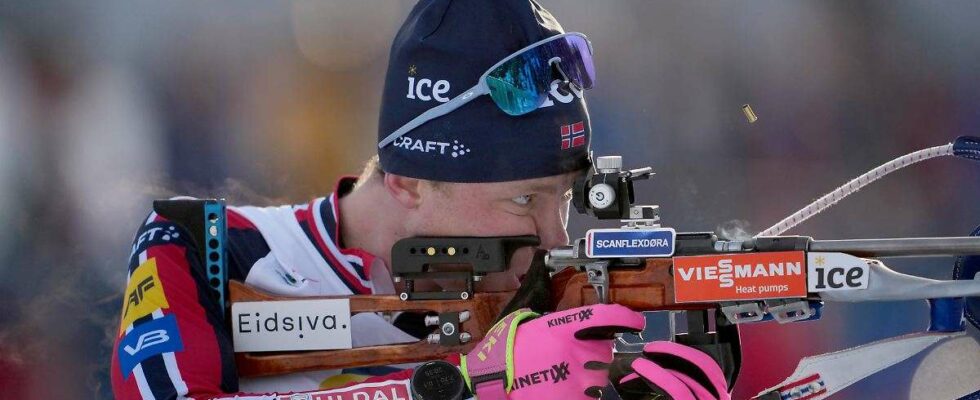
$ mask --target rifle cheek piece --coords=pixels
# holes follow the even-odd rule
[[[526,235],[503,237],[416,237],[401,239],[392,247],[392,274],[395,281],[403,283],[403,289],[399,295],[402,300],[466,300],[472,297],[474,290],[474,283],[487,274],[505,271],[515,251],[524,247],[540,245],[538,236]],[[415,291],[414,285],[415,279],[457,279],[465,282],[465,289],[461,291],[447,291],[421,292]],[[462,265],[469,269],[462,271],[438,271],[438,267],[446,265]]]

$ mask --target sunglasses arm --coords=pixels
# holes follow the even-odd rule
[[[483,84],[478,84],[459,95],[444,103],[429,109],[419,115],[379,142],[378,149],[383,148],[408,132],[431,120],[435,119],[451,112],[476,98],[481,95],[489,93],[489,90]]]

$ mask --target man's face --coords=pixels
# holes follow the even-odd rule
[[[420,199],[418,206],[407,218],[406,227],[410,236],[504,236],[535,235],[541,239],[540,248],[547,249],[568,244],[568,235],[566,230],[572,185],[579,172],[518,181],[492,183],[442,183],[435,185],[425,181],[419,191]],[[535,249],[526,248],[516,251],[506,272],[490,274],[477,284],[477,291],[508,291],[517,289],[530,264]],[[463,282],[440,282],[440,286],[447,289],[460,290]]]

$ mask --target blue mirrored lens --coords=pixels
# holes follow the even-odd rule
[[[595,73],[590,49],[586,40],[582,36],[570,35],[547,42],[527,50],[498,66],[487,75],[487,83],[491,96],[497,105],[508,115],[522,115],[537,109],[546,99],[549,88],[553,79],[551,62],[557,62],[562,71],[567,75],[570,82],[583,89],[589,89],[593,87]]]
[[[594,86],[595,76],[595,70],[590,47],[586,39],[580,36],[573,35],[564,38],[553,46],[548,46],[547,50],[552,52],[551,58],[557,57],[560,58],[560,65],[563,71],[567,74],[570,81],[583,89],[590,89]]]
[[[547,97],[547,86],[550,80],[551,70],[546,59],[542,59],[539,55],[533,52],[525,52],[498,67],[487,76],[487,83],[491,96],[500,109],[511,116],[525,114],[539,107]]]

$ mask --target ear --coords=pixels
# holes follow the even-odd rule
[[[386,190],[389,194],[394,199],[406,208],[411,209],[417,208],[421,200],[421,180],[397,175],[396,174],[386,173],[384,177],[384,185]]]

